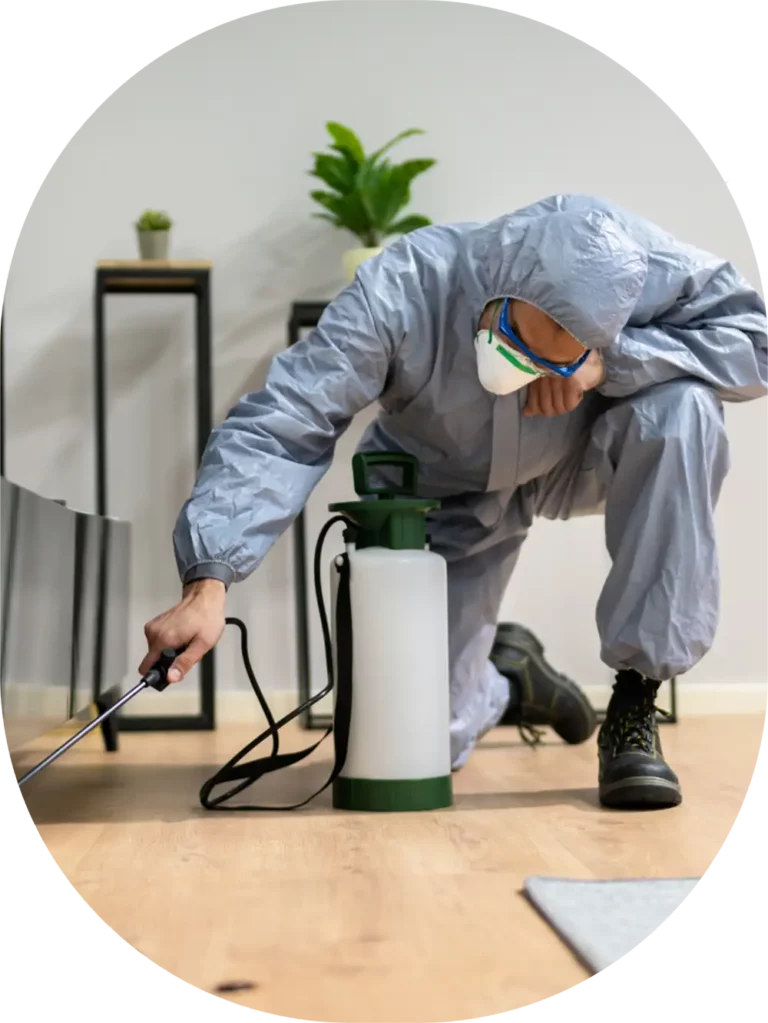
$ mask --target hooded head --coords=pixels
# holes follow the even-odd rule
[[[603,348],[613,343],[627,323],[644,287],[647,270],[647,255],[605,211],[593,210],[547,212],[531,219],[521,219],[512,214],[479,228],[470,247],[469,258],[487,304],[496,298],[518,299],[543,312],[587,348]]]

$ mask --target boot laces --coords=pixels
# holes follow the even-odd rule
[[[537,728],[525,720],[521,720],[518,726],[518,731],[523,742],[532,748],[535,748],[541,744],[545,732]]]
[[[522,692],[518,689],[521,704],[520,713],[520,718],[517,724],[518,731],[523,743],[534,749],[542,743],[545,732],[537,728],[525,719],[522,707]],[[505,659],[507,666],[525,672],[528,670],[528,657],[525,653],[522,658],[514,659],[508,656]],[[507,676],[512,686],[512,680]]]
[[[607,738],[610,744],[616,751],[623,748],[631,748],[647,753],[654,753],[658,714],[666,718],[671,717],[670,713],[655,705],[656,688],[649,684],[643,684],[640,693],[637,686],[631,688],[618,682],[614,692],[613,706],[609,708],[607,716]]]

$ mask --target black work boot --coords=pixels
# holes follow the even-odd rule
[[[510,705],[500,725],[517,725],[526,741],[534,744],[541,737],[535,726],[550,726],[567,743],[578,744],[587,740],[593,733],[597,722],[595,712],[586,696],[575,683],[555,670],[545,659],[543,645],[531,631],[516,623],[499,623],[491,660],[499,672],[510,681]]]
[[[680,781],[664,759],[660,740],[655,699],[660,683],[646,678],[633,670],[618,672],[604,722],[598,735],[599,773],[599,798],[604,806],[615,809],[655,809],[676,806],[682,802]]]

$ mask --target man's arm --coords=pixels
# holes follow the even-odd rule
[[[675,378],[693,377],[711,386],[724,401],[741,402],[768,394],[768,346],[765,302],[729,264],[725,263],[708,272],[690,276],[682,293],[670,308],[661,309],[648,325],[626,327],[614,344],[602,351],[606,375],[598,391],[609,397],[622,398]]]
[[[295,518],[330,465],[336,442],[356,414],[376,400],[384,389],[391,362],[407,329],[407,303],[390,249],[370,265],[362,266],[355,282],[330,305],[311,336],[274,358],[263,390],[244,396],[220,426],[213,430],[191,496],[180,513],[174,533],[174,546],[180,575],[185,584],[202,577],[215,578],[226,584],[246,578],[261,562],[269,549]]]

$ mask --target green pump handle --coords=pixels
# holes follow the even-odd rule
[[[353,456],[352,464],[354,487],[357,494],[361,496],[376,496],[382,499],[391,499],[398,496],[414,497],[416,492],[419,465],[418,460],[410,454],[393,452],[358,452]],[[383,489],[374,487],[370,482],[369,473],[370,468],[381,465],[403,468],[403,480],[401,485],[393,485]]]

